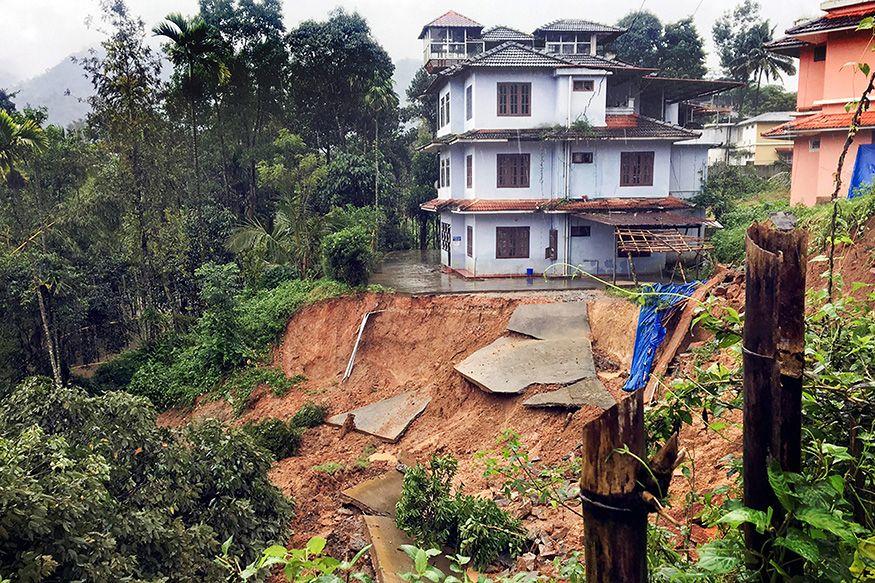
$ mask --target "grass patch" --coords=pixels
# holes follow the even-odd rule
[[[282,396],[297,385],[307,380],[305,376],[299,374],[289,378],[280,370],[268,367],[249,367],[234,371],[226,378],[222,385],[222,392],[231,403],[235,416],[239,416],[250,407],[252,394],[261,385],[267,386],[271,393],[277,396]]]
[[[330,476],[333,476],[338,473],[345,469],[344,464],[335,461],[331,461],[319,465],[313,466],[313,470],[317,472],[324,473]]]
[[[293,417],[292,422],[296,426],[304,428],[311,428],[323,424],[327,414],[327,408],[323,406],[310,402],[303,405]]]
[[[278,419],[269,419],[263,421],[246,423],[242,427],[243,432],[249,435],[258,446],[272,454],[275,460],[279,460],[296,455],[299,450],[304,430]]]

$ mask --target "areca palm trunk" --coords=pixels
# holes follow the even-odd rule
[[[37,283],[36,287],[38,304],[45,342],[46,348],[53,377],[53,382],[56,388],[60,388],[63,384],[60,356],[57,340],[57,336],[53,329],[53,320],[50,310],[50,300],[46,286],[42,283]]]
[[[374,152],[375,174],[375,215],[374,240],[373,245],[375,251],[378,245],[379,231],[379,216],[378,212],[379,208],[379,117],[375,115],[375,137]]]

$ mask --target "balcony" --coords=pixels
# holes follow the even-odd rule
[[[471,40],[464,42],[430,42],[425,44],[424,53],[424,60],[426,69],[431,73],[435,72],[454,65],[460,62],[471,58],[484,51],[484,41],[480,40]]]

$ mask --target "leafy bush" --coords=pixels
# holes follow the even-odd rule
[[[287,536],[291,505],[267,479],[271,459],[242,431],[227,429],[214,420],[175,432],[157,426],[155,409],[143,398],[117,391],[92,398],[76,387],[54,388],[48,379],[37,377],[27,380],[0,404],[0,509],[0,573],[22,580],[156,580],[197,581],[222,579],[221,567],[212,560],[223,541],[232,536],[241,544],[240,560],[255,560],[254,548],[262,548]]]
[[[290,379],[281,370],[269,367],[247,367],[235,371],[229,375],[223,384],[223,391],[231,402],[234,414],[238,416],[249,407],[252,394],[259,386],[267,386],[273,395],[280,396],[285,394],[296,385],[307,379],[301,375],[296,375]]]
[[[326,407],[310,402],[303,405],[296,413],[293,417],[291,423],[295,426],[301,428],[311,428],[323,424],[327,414]]]
[[[735,208],[740,201],[752,198],[769,189],[769,183],[749,167],[724,164],[717,164],[710,169],[701,193],[692,199],[693,203],[710,211],[717,220],[723,221],[725,215]]]
[[[401,497],[396,507],[396,522],[399,528],[415,539],[418,544],[433,548],[439,548],[446,544],[470,558],[473,566],[482,570],[504,553],[514,557],[521,552],[526,538],[519,521],[497,506],[494,501],[467,495],[460,492],[451,497],[452,480],[459,464],[452,456],[436,456],[431,458],[427,467],[420,464],[408,469],[405,474]]]
[[[93,386],[103,390],[112,390],[128,386],[137,370],[149,360],[149,353],[144,350],[126,350],[110,360],[98,366],[92,378]]]
[[[159,409],[192,404],[195,397],[218,387],[222,380],[230,378],[231,385],[246,385],[252,390],[259,374],[269,376],[268,383],[283,384],[277,375],[269,372],[235,373],[250,362],[264,361],[270,346],[284,329],[290,317],[303,306],[347,293],[350,288],[343,284],[328,280],[286,280],[274,288],[237,291],[236,270],[212,265],[198,270],[202,277],[202,299],[207,306],[190,333],[170,338],[161,344],[161,350],[150,350],[148,359],[135,372],[125,389],[135,394],[148,397]],[[235,398],[233,402],[240,403],[240,410],[245,407],[246,399]]]
[[[352,286],[359,286],[367,283],[372,265],[373,258],[370,237],[367,231],[361,225],[342,229],[324,238],[322,247],[323,261],[323,268],[327,276]]]
[[[427,466],[421,464],[408,468],[404,476],[402,494],[396,506],[396,522],[399,528],[417,541],[421,546],[439,548],[448,542],[456,525],[456,510],[451,497],[452,481],[458,467],[458,462],[451,456],[433,456],[429,461]]]
[[[277,419],[269,419],[264,421],[254,422],[247,422],[241,429],[250,436],[256,444],[272,454],[277,461],[296,455],[300,447],[303,429]]]
[[[745,252],[745,238],[747,229],[753,222],[767,219],[773,213],[790,209],[788,202],[782,201],[765,201],[737,205],[725,213],[721,220],[724,228],[716,231],[712,238],[715,260],[724,263],[736,264],[743,261]]]

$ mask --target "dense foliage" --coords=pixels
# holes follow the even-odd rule
[[[338,257],[353,258],[357,264],[341,277],[365,283],[373,254],[430,242],[431,223],[420,212],[418,203],[435,195],[431,173],[411,172],[411,159],[426,109],[402,111],[390,82],[394,67],[360,15],[335,9],[322,21],[309,20],[289,29],[283,21],[281,1],[203,0],[193,15],[170,14],[160,22],[143,23],[122,0],[102,0],[99,30],[105,34],[100,49],[77,61],[94,87],[89,118],[68,128],[46,126],[44,112],[16,107],[15,94],[3,92],[0,127],[0,317],[10,325],[0,330],[0,394],[30,374],[49,374],[58,386],[73,379],[76,365],[100,362],[132,345],[145,348],[102,370],[95,382],[101,388],[133,386],[163,406],[188,400],[194,391],[214,386],[225,374],[264,349],[277,332],[276,320],[289,313],[288,295],[298,295],[296,279],[320,279],[328,268],[339,272]],[[207,290],[211,278],[223,285],[236,278],[232,288]],[[323,240],[339,233],[324,246],[336,253],[323,262]],[[151,35],[160,41],[165,60],[152,48]],[[361,231],[367,232],[367,246],[359,245]]]
[[[431,548],[440,548],[447,545],[470,558],[473,566],[478,569],[484,569],[502,555],[514,557],[522,551],[526,536],[519,522],[489,499],[475,497],[459,492],[452,495],[452,481],[458,466],[457,461],[451,456],[433,456],[427,466],[419,464],[406,470],[401,496],[396,508],[396,521],[399,528],[411,536],[420,545]]]
[[[703,39],[699,34],[691,17],[664,26],[658,16],[647,10],[638,10],[629,13],[617,22],[617,26],[628,31],[612,43],[612,49],[620,60],[644,67],[655,68],[666,76],[702,79],[707,71]]]
[[[118,392],[92,398],[76,387],[54,388],[49,378],[29,378],[0,404],[0,509],[0,574],[23,580],[131,580],[223,581],[221,569],[213,561],[223,541],[232,535],[241,543],[239,560],[250,561],[256,557],[247,549],[260,548],[285,537],[292,506],[266,478],[271,459],[243,433],[209,422],[174,432],[157,426],[155,409],[144,399]]]
[[[875,411],[872,407],[874,380],[869,363],[875,361],[875,292],[862,301],[847,296],[828,302],[825,292],[809,293],[806,323],[806,372],[803,390],[803,464],[801,473],[783,472],[773,464],[768,478],[781,506],[764,513],[741,505],[740,483],[705,496],[694,495],[685,502],[695,509],[695,517],[721,528],[721,538],[698,548],[698,561],[683,553],[661,553],[656,570],[658,580],[687,581],[757,580],[794,572],[812,581],[868,580],[875,571],[875,556],[871,551],[875,533],[875,499],[872,495],[875,484]],[[697,355],[701,363],[713,358],[717,351],[736,355],[734,367],[717,364],[698,368],[690,378],[675,380],[660,403],[645,414],[650,438],[663,439],[681,424],[704,420],[706,429],[717,437],[727,430],[724,413],[741,405],[740,337],[744,316],[717,302],[703,306],[697,321],[715,332],[715,339]],[[748,524],[766,536],[767,544],[756,553],[762,570],[752,573],[738,525]],[[777,512],[785,518],[775,526],[770,518]],[[685,474],[694,486],[692,469],[688,467]],[[733,469],[737,481],[742,477]]]

